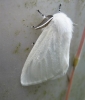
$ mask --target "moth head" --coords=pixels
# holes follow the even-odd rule
[[[38,10],[37,10],[43,17],[44,18],[41,23],[36,26],[33,26],[33,28],[37,30],[38,29],[44,28],[45,27],[50,23],[53,18],[53,15],[48,15],[46,16],[43,14]],[[61,10],[61,3],[59,6],[59,13]]]
[[[49,15],[45,17],[40,24],[39,24],[35,27],[33,26],[34,29],[40,29],[46,27],[50,22],[53,18],[53,15]]]

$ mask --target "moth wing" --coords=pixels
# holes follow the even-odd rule
[[[27,58],[27,59],[22,70],[21,79],[21,84],[25,86],[30,85],[41,83],[47,80],[59,77],[63,75],[67,70],[69,66],[69,51],[70,43],[70,39],[65,38],[65,34],[69,34],[67,33],[63,34],[63,35],[58,32],[55,28],[55,26],[52,20],[51,22],[43,31],[36,42],[28,57]]]

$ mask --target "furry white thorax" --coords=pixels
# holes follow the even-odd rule
[[[53,15],[53,20],[52,20],[54,24],[56,30],[63,34],[63,33],[67,32],[65,33],[69,32],[67,33],[72,33],[73,31],[73,23],[69,17],[65,14],[61,12],[57,13]],[[72,34],[70,34],[69,35],[72,39]]]

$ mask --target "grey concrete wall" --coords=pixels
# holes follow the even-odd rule
[[[79,43],[85,24],[85,0],[0,0],[0,100],[64,100],[67,87],[68,87],[68,83],[66,75],[59,79],[57,79],[53,81],[46,82],[38,85],[27,87],[25,87],[21,86],[20,81],[20,77],[22,68],[27,57],[32,47],[31,43],[36,41],[41,32],[41,30],[35,30],[30,27],[33,25],[37,25],[42,19],[42,17],[38,14],[36,10],[38,9],[46,15],[51,14],[57,13],[59,4],[62,3],[61,11],[67,14],[73,21],[74,22],[78,24],[78,25],[74,27],[74,31],[71,45],[70,56],[70,68],[75,54],[78,48]],[[76,69],[72,87],[72,89],[69,100],[85,100],[85,44],[84,46],[78,66]]]

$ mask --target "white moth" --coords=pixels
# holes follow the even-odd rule
[[[52,16],[53,15],[49,15],[44,18],[43,22],[36,27],[33,27],[36,29],[44,27],[43,30],[41,34],[37,40],[26,61],[22,70],[21,77],[21,83],[23,86],[27,86],[36,84],[44,82],[48,80],[52,80],[58,78],[62,76],[67,72],[69,65],[69,53],[71,40],[72,36],[73,28],[73,23],[69,17],[65,14],[61,12],[55,14]],[[43,26],[47,26],[45,27]]]

